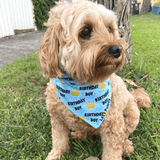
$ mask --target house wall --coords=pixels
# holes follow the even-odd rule
[[[36,29],[35,28],[34,21],[33,8],[32,1],[30,0],[0,0],[0,38],[3,37],[13,35],[15,34],[14,30]]]

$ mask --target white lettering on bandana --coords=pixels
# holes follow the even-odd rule
[[[57,95],[66,107],[83,120],[88,123],[95,128],[98,128],[101,124],[105,117],[110,107],[111,101],[111,83],[109,78],[102,83],[95,85],[84,84],[76,83],[76,81],[71,77],[64,73],[64,76],[60,78],[54,78],[54,82],[55,90],[57,93]]]

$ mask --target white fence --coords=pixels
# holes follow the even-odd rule
[[[0,38],[3,37],[13,35],[15,34],[14,31],[15,30],[35,29],[34,21],[33,16],[34,18],[33,12],[33,8],[32,1],[30,0],[0,0]]]

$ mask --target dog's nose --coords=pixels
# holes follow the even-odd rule
[[[122,47],[118,45],[114,45],[112,46],[108,49],[108,51],[109,53],[116,58],[119,58],[122,50]]]

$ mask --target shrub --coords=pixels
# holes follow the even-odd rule
[[[50,10],[50,8],[52,8],[55,3],[54,4],[54,0],[32,0],[32,1],[34,8],[34,10],[33,8],[34,12],[35,24],[38,30],[41,30],[46,28],[46,27],[42,25],[44,24],[42,23],[47,22],[48,16],[49,15],[47,15]]]

